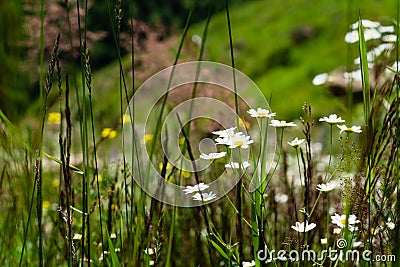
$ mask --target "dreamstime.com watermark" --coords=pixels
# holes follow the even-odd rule
[[[267,263],[274,261],[289,261],[293,262],[304,261],[314,262],[331,261],[336,261],[338,260],[344,262],[348,261],[357,262],[363,261],[370,262],[395,262],[396,260],[395,255],[373,255],[372,251],[368,250],[361,251],[353,249],[346,250],[347,245],[347,241],[343,239],[340,239],[336,242],[337,246],[336,248],[327,247],[329,248],[320,251],[316,251],[311,249],[305,249],[301,251],[295,250],[285,251],[287,250],[268,250],[266,249],[257,251],[257,257],[259,261]]]

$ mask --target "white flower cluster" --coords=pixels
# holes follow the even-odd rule
[[[346,121],[339,117],[335,114],[332,114],[328,116],[330,117],[324,117],[319,119],[320,122],[326,122],[332,125],[334,124],[343,123]],[[345,125],[338,125],[336,126],[340,129],[340,133],[344,132],[349,133],[362,133],[361,126],[354,126],[349,127]]]
[[[361,24],[363,28],[364,40],[367,42],[374,40],[372,47],[367,53],[368,68],[373,69],[375,61],[383,56],[387,56],[390,52],[394,50],[397,39],[395,32],[395,28],[393,25],[385,26],[376,21],[366,20],[361,20]],[[350,44],[357,43],[359,40],[359,33],[358,31],[359,23],[358,21],[350,25],[350,31],[345,34],[344,41]],[[348,82],[354,81],[361,82],[361,71],[359,68],[353,71],[343,73],[343,78]],[[322,73],[315,76],[312,82],[315,86],[327,84],[331,76],[327,73]],[[361,62],[360,56],[354,60],[354,64],[359,66]],[[395,70],[394,66],[390,66]],[[389,75],[389,72],[385,73]]]
[[[203,183],[200,183],[193,186],[186,186],[186,188],[182,191],[186,194],[190,194],[195,193],[192,197],[193,197],[193,200],[200,201],[208,201],[212,200],[216,198],[216,194],[214,194],[211,190],[209,193],[205,192],[203,194],[202,190],[203,191],[208,188],[209,188],[209,186]]]

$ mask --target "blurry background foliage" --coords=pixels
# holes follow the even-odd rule
[[[253,1],[235,0],[229,2],[231,15],[236,67],[256,82],[268,99],[272,96],[272,107],[280,116],[288,120],[299,116],[303,102],[308,100],[317,115],[346,110],[345,99],[333,99],[325,88],[313,86],[310,82],[316,74],[330,71],[339,66],[352,68],[352,60],[357,56],[358,50],[357,45],[347,45],[344,41],[344,35],[348,30],[348,25],[358,19],[359,11],[364,18],[381,21],[384,25],[391,24],[396,15],[396,0],[335,1],[329,0]],[[205,20],[212,4],[213,14],[206,42],[204,59],[224,63],[230,65],[229,43],[225,11],[225,1],[203,1],[177,0],[167,1],[149,0],[145,1],[133,0],[135,56],[135,72],[136,86],[158,71],[172,64],[178,42],[190,8],[195,4],[190,28],[180,61],[196,60],[198,53],[198,47],[192,40],[193,35],[201,36]],[[0,107],[11,119],[16,120],[26,114],[38,98],[39,92],[39,63],[40,1],[0,1],[0,21],[2,25],[0,32]],[[119,85],[119,74],[112,27],[106,1],[88,1],[87,38],[94,85],[94,90],[103,92],[98,100],[107,100],[103,108],[99,107],[98,114],[107,115],[104,120],[118,114],[118,110],[110,113],[111,103],[117,99],[114,92]],[[45,33],[45,70],[57,33],[61,32],[60,51],[63,71],[72,76],[72,62],[78,69],[80,65],[76,2],[69,1],[69,12],[71,20],[73,50],[69,48],[66,1],[50,0],[46,2]],[[131,31],[130,20],[130,1],[121,1],[120,7],[122,16],[120,32],[121,54],[127,58],[123,63],[128,72],[131,68],[129,59]],[[116,25],[115,12],[115,1],[109,1],[113,25]],[[81,20],[83,24],[85,11],[81,9]],[[150,56],[142,57],[147,52]]]

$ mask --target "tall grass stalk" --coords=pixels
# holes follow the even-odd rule
[[[366,183],[366,195],[368,199],[368,232],[371,233],[371,214],[372,210],[371,203],[373,196],[373,191],[371,187],[372,186],[373,172],[371,168],[372,146],[372,141],[371,139],[373,130],[371,108],[370,103],[370,99],[371,91],[369,74],[368,67],[367,52],[365,40],[364,35],[364,30],[362,24],[361,16],[360,14],[358,26],[359,44],[360,62],[362,82],[363,101],[364,115],[364,121],[366,129]],[[372,251],[372,235],[370,238],[368,246],[371,246]]]
[[[400,33],[399,29],[400,21],[400,0],[397,0],[397,6],[396,23],[397,27],[395,32],[396,34],[396,43],[395,47],[396,55],[396,71],[395,80],[397,85],[396,88],[396,101],[399,102],[399,72],[400,68],[398,63],[400,58],[399,53],[399,39]],[[393,247],[392,252],[395,255],[396,259],[400,259],[400,250],[398,249],[400,246],[400,227],[399,220],[397,217],[397,221],[395,229],[394,238],[395,242]],[[397,188],[396,205],[396,215],[400,214],[400,176],[399,172],[396,172],[395,180],[397,185],[396,190]],[[395,164],[397,170],[400,170],[400,149],[397,149]],[[400,134],[400,121],[397,119],[396,126],[396,132]],[[398,148],[400,145],[400,141],[397,134],[397,142],[396,147]],[[399,118],[400,112],[397,108],[396,117]]]
[[[236,125],[239,126],[239,109],[237,92],[236,77],[235,70],[236,72],[235,65],[234,50],[233,43],[232,30],[230,16],[228,0],[225,0],[225,7],[229,37],[230,54],[231,60],[232,74],[234,94],[235,105],[236,115]],[[238,239],[239,253],[239,258],[241,262],[243,259],[243,229],[242,220],[243,216],[242,205],[242,189],[243,183],[242,178],[240,178],[236,187],[236,208],[238,212],[237,215],[236,224],[237,228],[236,229],[236,234]]]
[[[191,99],[194,99],[196,97],[197,87],[198,83],[197,82],[200,72],[201,62],[203,58],[204,49],[206,42],[209,25],[213,14],[212,7],[210,7],[206,22],[202,33],[200,49],[199,53],[198,58],[199,63],[196,72],[195,82],[193,86],[192,91]],[[175,206],[172,212],[171,223],[168,241],[169,241],[167,246],[166,265],[167,267],[171,266],[172,249],[174,242],[175,226],[178,212],[178,208]],[[186,133],[189,139],[190,135],[191,120],[188,121],[186,128]],[[190,102],[189,114],[189,118],[191,118],[193,111],[193,107],[194,101]],[[182,149],[182,154],[184,155],[187,148],[187,141]],[[180,183],[181,175],[181,171],[179,174],[179,180],[178,184]]]
[[[96,143],[95,132],[94,120],[93,111],[92,96],[91,75],[92,77],[89,56],[89,52],[90,51],[86,50],[85,57],[85,63],[84,67],[85,71],[86,85],[88,89],[89,107],[90,115],[90,119],[92,135],[93,148],[94,164],[94,176],[96,181],[97,191],[97,197],[99,212],[100,235],[101,243],[104,244],[102,221],[102,210],[100,190],[99,177]],[[103,259],[105,258],[104,249],[102,249],[102,253]],[[89,187],[91,185],[88,185],[88,189]],[[89,216],[88,219],[89,221]]]

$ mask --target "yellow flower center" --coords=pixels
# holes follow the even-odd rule
[[[242,146],[244,144],[243,141],[235,141],[234,144],[234,146]]]
[[[257,114],[261,117],[265,117],[267,114],[264,112],[260,112]]]
[[[345,219],[341,219],[340,221],[344,226],[346,224],[346,220]]]

